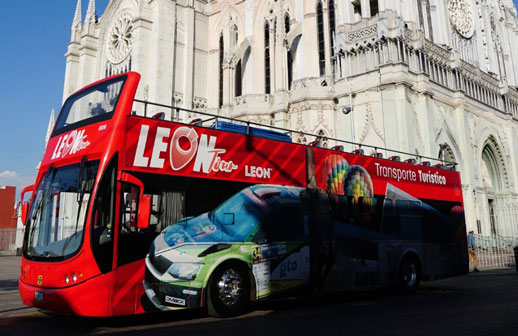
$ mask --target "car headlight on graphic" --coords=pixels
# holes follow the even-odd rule
[[[180,263],[175,263],[169,268],[167,272],[173,277],[181,280],[190,281],[195,279],[199,271],[203,265],[198,263],[178,262]]]

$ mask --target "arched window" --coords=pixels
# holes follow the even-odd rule
[[[323,148],[328,148],[329,146],[327,136],[325,131],[321,129],[321,130],[318,131],[317,135],[318,135],[317,139],[320,140],[320,146]]]
[[[235,68],[235,97],[241,96],[242,94],[242,70],[241,61],[240,59]]]
[[[221,33],[219,41],[219,107],[223,107],[223,82],[224,78],[223,73],[224,51],[224,45],[223,36]]]
[[[483,182],[483,186],[487,188],[490,192],[496,192],[501,191],[502,187],[501,175],[501,171],[497,157],[494,150],[490,144],[486,144],[482,152],[482,169],[481,173]]]
[[[329,9],[329,26],[330,38],[330,42],[331,50],[330,48],[331,61],[333,65],[334,65],[335,61],[334,48],[334,39],[336,28],[336,27],[335,5],[334,0],[330,0],[328,5]],[[334,70],[334,66],[333,67]]]
[[[293,58],[292,54],[290,50],[287,50],[287,65],[288,85],[288,89],[291,89],[292,82],[293,80]],[[288,13],[286,13],[284,19],[285,33],[288,34],[290,30],[290,17]]]
[[[290,30],[290,18],[289,13],[286,13],[284,19],[285,33],[288,34]]]
[[[270,95],[271,91],[271,87],[270,80],[271,82],[270,55],[270,29],[269,24],[270,23],[266,22],[264,28],[264,48],[265,52],[264,56],[265,70],[265,93]]]
[[[439,152],[438,157],[441,161],[448,162],[456,162],[456,160],[453,152],[447,143],[442,143],[444,144],[440,144],[440,148]]]
[[[371,17],[372,17],[378,14],[379,10],[378,4],[378,0],[370,0],[370,5]]]
[[[325,51],[324,34],[323,13],[323,9],[322,4],[319,0],[317,7],[317,24],[318,44],[319,62],[320,76],[323,76],[325,73]]]
[[[482,183],[487,192],[487,209],[489,216],[489,228],[492,235],[496,235],[502,233],[498,231],[503,229],[505,232],[505,223],[499,219],[497,205],[498,207],[500,201],[499,198],[498,193],[502,191],[504,183],[502,179],[502,168],[500,162],[502,162],[498,159],[496,146],[493,138],[491,137],[484,146],[482,153],[481,173]]]

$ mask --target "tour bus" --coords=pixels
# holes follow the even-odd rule
[[[394,285],[405,291],[415,291],[421,280],[433,280],[468,273],[466,237],[460,176],[452,163],[419,157],[373,148],[344,142],[334,139],[318,139],[310,144],[293,143],[295,132],[135,99],[140,74],[129,72],[98,81],[74,93],[64,103],[46,148],[35,183],[22,191],[22,195],[32,193],[30,200],[21,204],[25,229],[19,290],[24,304],[54,311],[85,316],[113,316],[204,307],[215,317],[241,314],[252,301],[279,295],[314,295]],[[337,144],[328,150],[322,143]]]

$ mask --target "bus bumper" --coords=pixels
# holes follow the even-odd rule
[[[109,316],[109,293],[108,288],[101,276],[70,287],[64,288],[46,288],[38,287],[26,284],[21,280],[19,280],[19,291],[22,301],[25,305],[52,311],[83,316],[100,317]]]

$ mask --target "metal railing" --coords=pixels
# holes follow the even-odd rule
[[[247,128],[252,127],[267,129],[289,135],[293,139],[295,135],[305,137],[313,140],[308,143],[318,147],[320,143],[328,143],[332,141],[336,143],[351,146],[351,152],[362,155],[365,153],[364,149],[367,148],[372,151],[367,156],[374,156],[380,158],[384,156],[379,154],[384,153],[387,159],[448,170],[456,170],[457,163],[440,159],[401,151],[387,148],[357,143],[345,140],[287,129],[271,125],[267,125],[244,120],[221,116],[204,112],[151,102],[143,100],[135,99],[134,102],[138,104],[143,104],[142,115],[138,114],[135,109],[132,114],[154,119],[190,124],[201,127],[208,127],[219,120],[224,120],[233,123],[247,126]],[[170,120],[165,119],[165,113],[155,109],[151,112],[149,106],[170,110]],[[340,151],[344,151],[344,147],[339,145],[332,148]],[[191,118],[191,122],[186,122],[187,118],[185,116]]]
[[[489,269],[516,268],[516,262],[514,254],[514,249],[518,247],[518,237],[500,236],[494,235],[486,236],[475,234],[475,242],[477,249],[478,269]],[[469,268],[473,267],[472,261]]]

